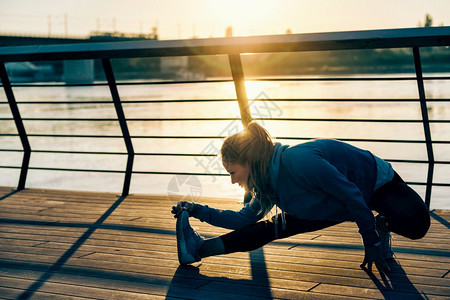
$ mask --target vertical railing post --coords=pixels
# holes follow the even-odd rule
[[[239,52],[236,54],[229,54],[229,58],[231,70],[236,92],[238,102],[239,106],[242,123],[245,129],[252,120],[251,114],[248,101],[245,85],[244,75],[241,61]]]
[[[415,67],[419,96],[425,138],[428,160],[428,170],[426,186],[425,202],[428,208],[430,208],[431,196],[432,185],[433,181],[434,163],[434,158],[429,120],[426,99],[421,62],[419,48],[417,47],[413,47],[413,51]]]
[[[115,79],[110,60],[105,58],[102,62],[104,70],[108,83],[119,122],[126,147],[128,155],[126,170],[123,188],[122,195],[124,197],[128,195],[131,181],[132,172],[133,170],[134,152],[130,134],[128,128],[125,116],[119,95]]]
[[[25,189],[25,185],[28,171],[31,152],[31,148],[25,128],[18,107],[6,69],[4,62],[0,62],[0,76],[4,89],[15,123],[18,133],[20,137],[24,153],[22,162],[21,171],[19,179],[17,190],[21,190]]]

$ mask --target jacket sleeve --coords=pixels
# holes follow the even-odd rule
[[[250,203],[246,204],[240,211],[228,210],[223,210],[209,207],[208,205],[195,204],[191,215],[196,218],[203,222],[206,222],[214,226],[230,229],[237,229],[254,223],[263,218],[264,214],[260,212],[261,208],[257,200],[253,199]]]
[[[373,245],[380,240],[375,230],[375,219],[371,210],[366,204],[362,193],[359,188],[334,166],[318,153],[310,157],[303,159],[301,163],[294,168],[294,171],[299,180],[314,188],[318,188],[323,192],[342,202],[356,223],[363,240],[364,245]]]

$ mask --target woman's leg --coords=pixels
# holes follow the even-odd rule
[[[373,194],[369,204],[370,208],[375,210],[386,218],[387,226],[389,230],[403,236],[413,239],[421,239],[427,232],[430,225],[430,218],[428,209],[420,196],[405,183],[397,173],[395,173],[393,180],[380,188]]]
[[[223,243],[224,247],[224,254],[235,252],[248,251],[257,249],[276,239],[284,238],[301,233],[309,232],[318,230],[341,223],[334,221],[320,221],[304,220],[293,217],[286,214],[286,227],[283,231],[282,226],[281,215],[278,215],[278,220],[277,224],[278,228],[278,237],[275,239],[275,224],[274,219],[262,221],[256,223],[233,231],[219,237]]]

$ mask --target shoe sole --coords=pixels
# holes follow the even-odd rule
[[[188,212],[184,211],[179,215],[177,219],[176,228],[177,245],[178,257],[179,263],[182,265],[186,265],[196,261],[195,260],[193,256],[189,255],[187,249],[184,235],[184,231],[183,229],[185,224],[189,217]]]

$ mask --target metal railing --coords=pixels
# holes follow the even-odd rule
[[[318,121],[339,122],[347,122],[422,123],[425,137],[421,140],[405,140],[354,138],[340,139],[349,142],[368,142],[426,144],[427,160],[416,160],[398,159],[389,161],[401,163],[426,163],[428,167],[426,182],[408,182],[413,185],[426,185],[425,202],[430,207],[432,186],[450,187],[449,183],[437,183],[433,181],[434,165],[439,164],[450,164],[450,161],[438,161],[434,160],[433,144],[450,144],[450,139],[432,141],[430,123],[450,123],[450,120],[430,120],[428,114],[427,99],[425,95],[424,80],[450,80],[447,76],[423,77],[419,48],[439,46],[445,47],[450,45],[450,27],[423,28],[346,32],[227,38],[169,41],[140,41],[62,45],[7,47],[0,48],[0,78],[8,101],[0,103],[9,105],[13,118],[0,118],[3,121],[14,121],[18,134],[6,133],[0,136],[19,136],[23,149],[0,149],[1,152],[23,152],[22,166],[0,166],[0,168],[13,168],[20,169],[20,176],[17,190],[25,189],[28,170],[40,170],[125,173],[122,196],[128,196],[132,174],[157,174],[226,175],[221,173],[159,172],[133,171],[133,163],[136,155],[211,156],[215,154],[199,153],[135,153],[132,139],[147,138],[198,139],[210,139],[225,138],[221,136],[185,136],[181,135],[165,136],[134,136],[129,133],[128,122],[135,121],[194,121],[241,120],[244,127],[252,120],[293,121],[314,122]],[[422,118],[418,120],[390,119],[342,119],[308,118],[252,118],[245,86],[245,79],[240,54],[256,53],[351,50],[356,49],[385,49],[387,48],[412,48],[416,77],[372,77],[362,78],[354,77],[342,78],[268,78],[251,80],[278,81],[348,81],[413,80],[417,82],[418,98],[412,99],[269,99],[274,102],[285,101],[306,102],[310,101],[375,102],[419,102]],[[121,100],[117,87],[122,85],[157,84],[212,83],[233,82],[236,90],[236,99],[219,99],[199,100],[195,99],[167,100],[173,103],[238,101],[241,118],[126,118],[121,104],[128,103],[164,103],[166,100]],[[102,119],[74,118],[22,118],[12,88],[30,86],[105,86],[109,87],[117,118]],[[194,56],[197,55],[228,55],[232,80],[161,81],[157,82],[116,82],[110,59],[123,58],[181,56]],[[78,60],[81,59],[100,59],[107,83],[77,84],[11,84],[5,65],[9,62],[64,60]],[[111,155],[127,155],[126,170],[120,170],[29,167],[31,152],[62,154],[60,153]],[[33,150],[29,141],[29,137],[46,137],[119,138],[124,140],[126,152]],[[27,134],[23,121],[39,121],[43,122],[62,121],[113,121],[119,123],[122,135],[33,134]],[[20,101],[20,104],[93,104],[108,103],[104,101],[38,101]],[[287,136],[277,138],[301,140],[307,138]],[[447,103],[450,99],[430,99]]]

